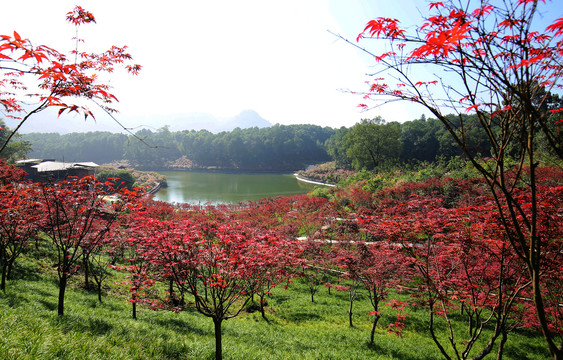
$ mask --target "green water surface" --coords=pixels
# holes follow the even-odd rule
[[[223,203],[233,203],[283,195],[291,195],[305,193],[314,189],[315,185],[310,184],[299,181],[291,174],[224,173],[218,172],[165,171],[158,172],[167,176],[168,188],[163,188],[156,193],[155,199],[160,201],[199,204],[210,203],[214,204]]]

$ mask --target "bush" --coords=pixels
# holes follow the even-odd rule
[[[125,170],[102,170],[97,176],[98,181],[102,182],[106,182],[108,181],[114,184],[114,187],[119,189],[125,187],[131,190],[134,186],[135,181],[131,173]]]
[[[345,180],[354,174],[355,174],[355,171],[337,168],[336,167],[335,162],[330,162],[328,163],[320,164],[310,169],[306,170],[302,170],[298,172],[299,175],[305,178],[330,184],[337,184]]]

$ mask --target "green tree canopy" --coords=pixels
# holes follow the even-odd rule
[[[16,140],[21,137],[16,134],[12,139],[0,153],[0,158],[4,158],[10,163],[16,160],[21,159],[25,157],[27,153],[31,151],[31,143],[27,141]],[[4,144],[8,139],[9,135],[11,134],[11,130],[7,127],[4,121],[0,118],[0,144]]]
[[[396,161],[399,157],[401,153],[400,130],[400,126],[397,122],[387,123],[380,117],[370,120],[364,119],[359,123],[353,126],[347,135],[346,142],[347,147],[346,154],[352,161],[353,167],[357,169],[372,169],[382,165],[391,161]]]

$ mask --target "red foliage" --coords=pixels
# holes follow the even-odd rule
[[[357,36],[357,41],[364,37],[364,33],[368,33],[372,37],[381,37],[379,36],[389,37],[393,39],[405,39],[405,30],[399,28],[398,19],[382,18],[381,17],[374,20],[369,21],[365,28],[363,33]]]
[[[246,224],[251,227],[256,227],[265,230],[274,230],[280,235],[292,238],[298,237],[300,235],[312,235],[319,232],[328,219],[336,217],[338,213],[335,208],[335,204],[330,202],[327,198],[305,195],[298,195],[286,197],[278,197],[271,199],[263,199],[256,202],[250,202],[231,214],[232,218],[236,219]]]
[[[385,242],[379,242],[371,244],[359,243],[348,250],[343,249],[338,252],[337,262],[348,277],[358,282],[368,293],[373,309],[370,313],[374,318],[369,342],[374,343],[374,338],[375,328],[380,318],[380,303],[387,297],[389,289],[394,288],[399,284],[408,280],[412,273],[410,264],[411,260],[402,254],[399,247]],[[400,337],[400,330],[405,324],[397,322],[394,330]]]
[[[530,30],[529,26],[536,12],[536,4],[532,7],[527,4],[535,1],[522,1],[507,6],[483,4],[471,10],[469,2],[466,7],[451,1],[430,3],[430,13],[413,33],[401,28],[398,19],[377,18],[368,22],[357,38],[357,42],[366,36],[390,41],[384,52],[372,54],[376,62],[388,69],[395,69],[396,73],[391,83],[380,77],[372,81],[364,99],[369,99],[374,95],[382,95],[412,101],[427,107],[435,113],[440,113],[434,94],[416,88],[428,82],[425,79],[421,81],[403,71],[406,66],[429,65],[445,68],[474,79],[483,78],[472,85],[460,86],[463,82],[443,84],[452,89],[449,94],[459,94],[459,98],[450,98],[452,102],[459,101],[463,109],[499,115],[503,105],[491,102],[490,97],[479,95],[494,91],[503,92],[501,88],[487,80],[505,76],[507,83],[516,83],[520,80],[511,77],[512,71],[520,69],[527,69],[529,78],[548,89],[558,87],[562,65],[557,59],[562,55],[563,19],[559,18],[547,27],[544,33]],[[489,25],[496,23],[496,27],[491,29]],[[443,77],[434,81],[444,82]],[[360,107],[369,108],[364,102]],[[429,72],[427,68],[418,73]]]
[[[348,207],[354,211],[356,211],[362,208],[371,209],[375,206],[373,195],[368,191],[361,189],[365,182],[359,182],[359,183],[340,191],[336,192],[335,196],[336,200],[340,205]]]
[[[12,35],[0,35],[0,70],[2,74],[0,81],[0,102],[8,116],[21,120],[20,126],[30,116],[49,107],[59,108],[59,116],[65,112],[78,112],[86,118],[94,116],[90,109],[74,99],[79,98],[91,100],[108,112],[116,111],[109,105],[118,100],[111,92],[109,84],[100,81],[100,73],[112,73],[116,66],[124,66],[126,70],[133,74],[137,74],[141,66],[127,64],[132,58],[125,47],[112,46],[109,50],[99,54],[78,51],[78,43],[82,40],[75,38],[77,45],[68,56],[48,46],[35,44],[14,31]],[[94,15],[77,5],[73,11],[67,14],[67,20],[78,28],[80,25],[95,22]],[[37,102],[29,111],[29,97],[34,98]],[[26,96],[18,99],[15,94],[23,90]],[[13,134],[0,146],[0,151],[5,147]],[[33,89],[27,90],[30,85]]]
[[[40,227],[42,222],[41,205],[39,201],[40,194],[37,188],[32,186],[23,186],[16,184],[10,184],[6,185],[0,185],[0,199],[2,199],[0,206],[0,262],[2,274],[0,289],[5,291],[6,283],[14,263],[17,258],[28,244],[30,240],[34,238]]]
[[[64,296],[68,279],[78,271],[81,260],[88,257],[91,252],[98,247],[102,240],[111,230],[115,222],[123,212],[134,207],[138,194],[124,188],[115,194],[107,193],[107,186],[98,183],[92,175],[79,179],[73,179],[52,184],[41,184],[42,198],[41,203],[45,218],[41,228],[58,252],[57,270],[59,279],[59,300],[58,311],[59,315],[64,315]]]
[[[21,182],[26,177],[27,173],[19,168],[13,165],[8,165],[5,159],[0,158],[0,185],[4,185],[10,183]]]
[[[67,13],[67,18],[66,16],[67,21],[68,21],[76,26],[92,22],[95,22],[95,18],[94,18],[93,14],[85,10],[81,7],[80,6],[76,6],[73,11]]]
[[[460,311],[469,318],[468,338],[462,351],[466,353],[476,344],[477,338],[481,335],[480,328],[488,322],[494,323],[495,332],[491,339],[492,344],[498,336],[504,336],[516,326],[538,326],[532,303],[532,281],[522,260],[524,253],[531,250],[517,241],[518,237],[510,232],[517,228],[510,225],[509,209],[503,205],[501,213],[491,197],[459,197],[465,199],[461,206],[448,209],[442,207],[446,194],[433,192],[432,179],[426,184],[408,184],[384,192],[392,197],[380,202],[380,207],[370,216],[364,216],[359,219],[362,227],[375,239],[380,239],[401,248],[401,252],[411,258],[424,282],[413,294],[421,304],[428,306],[431,318],[431,330],[434,335],[435,314],[441,316],[448,325],[451,311]],[[561,320],[563,315],[560,306],[563,296],[561,277],[563,266],[563,257],[560,251],[562,245],[561,202],[563,198],[563,187],[537,187],[536,233],[542,238],[541,258],[542,284],[546,311],[553,334],[562,334]],[[514,189],[513,195],[522,206],[517,218],[522,224],[531,223],[531,194],[529,190]],[[412,190],[422,190],[421,195],[405,196]],[[509,223],[508,230],[504,229],[502,217]],[[436,336],[437,345],[447,353]],[[459,191],[471,191],[469,187],[461,187]],[[451,345],[454,352],[458,351],[457,345]],[[491,351],[488,346],[480,351]],[[526,225],[519,229],[529,229]]]
[[[264,297],[277,282],[285,280],[291,275],[290,269],[297,254],[297,248],[290,242],[272,232],[231,220],[226,221],[226,215],[217,209],[176,209],[173,216],[166,220],[162,219],[159,213],[148,209],[152,203],[147,202],[144,211],[136,213],[130,227],[130,248],[135,250],[131,261],[135,261],[131,283],[132,301],[137,301],[140,289],[146,285],[146,279],[160,280],[175,283],[181,294],[190,293],[194,298],[197,311],[213,320],[215,325],[216,353],[221,355],[221,324],[223,320],[237,316],[254,293],[259,294],[263,304]],[[219,223],[217,217],[223,220]]]

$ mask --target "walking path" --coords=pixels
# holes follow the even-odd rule
[[[307,182],[305,183],[310,183],[318,185],[326,186],[330,187],[334,187],[337,185],[331,184],[329,184],[321,182],[310,180],[300,177],[296,172],[294,175],[298,181]]]

